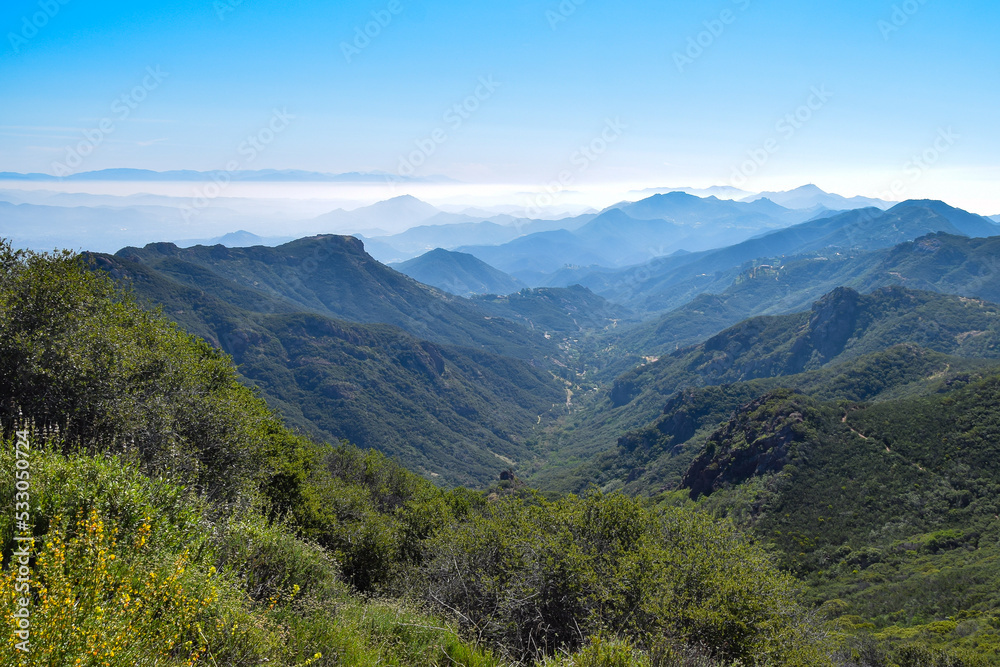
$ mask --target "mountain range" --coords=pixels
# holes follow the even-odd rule
[[[462,484],[514,495],[529,485],[549,494],[619,491],[662,507],[682,506],[725,516],[766,541],[781,566],[796,575],[817,609],[836,610],[837,627],[865,627],[885,641],[920,641],[941,650],[990,647],[995,609],[997,506],[995,432],[1000,416],[1000,230],[995,221],[931,200],[840,210],[789,209],[767,198],[738,202],[668,192],[562,222],[570,228],[526,233],[498,245],[470,248],[495,259],[492,264],[476,253],[437,248],[392,267],[382,264],[353,236],[320,235],[269,247],[180,246],[162,243],[85,256],[93,268],[107,271],[143,302],[232,356],[242,377],[294,428],[314,438],[376,447],[444,488]],[[518,231],[517,224],[466,222],[424,225],[406,238],[412,248],[453,231]],[[405,198],[381,208],[440,220],[441,212]],[[641,238],[664,243],[651,254],[668,253],[635,266],[611,267],[641,253]],[[701,226],[715,227],[721,247],[688,251]],[[557,254],[593,257],[594,267],[559,266]],[[503,267],[560,284],[527,287]]]
[[[352,237],[320,236],[302,239],[276,247],[226,248],[222,246],[181,248],[169,243],[151,244],[141,248],[124,248],[115,256],[145,265],[193,288],[240,295],[236,305],[253,304],[253,308],[266,308],[273,302],[260,300],[278,298],[292,303],[299,310],[360,323],[390,324],[422,339],[491,351],[528,360],[541,360],[553,353],[553,347],[539,334],[527,333],[520,327],[504,320],[487,316],[470,302],[423,285],[375,261],[366,253],[362,242]]]
[[[906,201],[886,211],[871,208],[830,215],[772,232],[720,249],[659,258],[640,266],[616,271],[581,271],[559,275],[559,283],[580,283],[607,298],[640,311],[655,312],[678,306],[702,293],[722,291],[749,268],[745,266],[749,261],[765,266],[767,270],[779,269],[790,258],[810,256],[814,260],[835,261],[846,252],[856,254],[889,247],[915,239],[925,234],[938,232],[975,237],[987,237],[1000,232],[1000,226],[990,220],[935,201]]]
[[[528,456],[536,422],[564,400],[564,390],[551,374],[525,361],[482,351],[483,346],[529,356],[550,350],[544,337],[423,287],[366,257],[358,241],[347,236],[305,240],[257,253],[213,247],[183,250],[170,245],[124,250],[116,255],[86,255],[87,261],[128,287],[141,302],[160,305],[168,317],[232,355],[244,377],[283,413],[289,424],[315,437],[334,442],[344,439],[394,455],[413,469],[449,485],[478,484]],[[387,301],[393,288],[413,304],[407,313],[428,312],[427,325],[410,317],[414,329],[469,344],[481,339],[478,349],[422,340],[394,326],[349,322],[330,316],[334,311],[368,321],[406,319],[401,300],[367,312],[345,304]],[[339,278],[332,284],[317,267],[299,262],[323,247],[340,258],[326,257],[330,272]],[[274,276],[289,265],[295,267],[280,281]],[[498,345],[498,336],[510,339],[511,346]],[[314,286],[307,294],[301,288],[307,282]]]
[[[622,267],[642,263],[656,257],[673,254],[680,250],[691,251],[718,247],[755,236],[763,232],[802,222],[812,217],[812,213],[786,209],[764,200],[750,204],[720,200],[713,197],[704,199],[682,193],[653,196],[639,202],[621,204],[604,211],[575,230],[567,229],[529,234],[502,245],[460,247],[459,251],[469,253],[533,286],[553,286],[548,276],[568,266]]]
[[[453,182],[453,180],[442,176],[426,177],[406,177],[386,172],[355,172],[336,174],[297,170],[278,170],[272,169],[225,171],[199,171],[189,170],[157,171],[142,169],[118,168],[81,172],[61,177],[40,173],[0,172],[0,180],[41,182],[50,181],[129,181],[137,182],[180,181],[208,182],[216,179],[251,182],[367,182],[384,183],[388,181],[423,182]]]
[[[745,197],[739,200],[750,202],[765,198],[787,208],[798,209],[806,209],[823,208],[837,211],[873,207],[883,209],[889,209],[896,203],[874,198],[860,197],[846,198],[842,196],[825,192],[816,185],[810,184],[789,191],[779,192],[764,192]]]
[[[503,295],[518,291],[526,287],[523,283],[483,262],[472,255],[444,250],[439,248],[414,259],[390,266],[402,273],[420,282],[459,296],[466,296],[492,294]]]

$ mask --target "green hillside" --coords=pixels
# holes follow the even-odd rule
[[[666,293],[695,295],[690,301],[651,321],[620,331],[606,356],[609,372],[621,372],[644,356],[663,354],[700,341],[746,318],[758,315],[789,313],[808,308],[812,301],[840,286],[847,286],[862,292],[898,285],[910,288],[1000,302],[1000,275],[997,257],[1000,252],[1000,237],[972,238],[937,232],[882,251],[826,251],[791,257],[781,257],[765,254],[745,265],[709,276],[699,276],[682,285],[671,286]]]
[[[830,665],[834,643],[800,603],[794,580],[774,567],[771,556],[729,522],[685,509],[653,509],[621,495],[592,494],[549,502],[509,481],[488,494],[465,490],[443,491],[375,452],[317,443],[288,431],[255,393],[243,385],[229,359],[156,313],[149,313],[75,257],[16,253],[0,247],[0,420],[3,428],[2,469],[14,470],[17,457],[30,461],[31,508],[16,523],[13,511],[0,516],[0,601],[12,609],[23,596],[30,611],[30,654],[12,651],[18,620],[6,613],[0,665],[166,665],[486,665],[677,664],[696,659],[706,665]],[[14,536],[34,535],[37,550],[29,562],[31,590],[18,589]],[[13,499],[18,479],[9,474],[0,478],[0,496]]]
[[[242,376],[254,384],[273,407],[280,410],[287,423],[317,438],[330,441],[343,439],[396,456],[410,468],[448,485],[482,485],[528,456],[538,418],[565,401],[565,391],[552,375],[521,361],[476,350],[421,341],[392,326],[354,324],[311,313],[295,312],[300,306],[241,286],[205,276],[200,284],[212,287],[210,292],[175,281],[160,271],[113,256],[89,256],[95,266],[110,273],[145,303],[162,307],[164,314],[233,356]]]
[[[523,283],[471,255],[437,248],[418,257],[393,265],[393,268],[424,284],[432,286],[455,295],[468,297],[473,295],[494,294],[503,295],[513,293],[525,288]]]
[[[685,473],[681,485],[716,513],[737,515],[777,547],[784,563],[807,582],[814,601],[825,603],[846,625],[871,627],[887,639],[921,639],[930,645],[969,648],[996,658],[1000,649],[998,542],[1000,535],[996,423],[1000,394],[1000,378],[994,374],[926,396],[864,404],[821,402],[778,389],[740,407],[733,417],[705,439],[701,451]]]
[[[182,249],[168,243],[151,244],[143,248],[127,248],[116,253],[115,257],[144,265],[179,283],[207,292],[249,310],[261,308],[267,313],[274,299],[295,305],[295,309],[359,323],[392,324],[423,340],[488,350],[497,354],[540,361],[556,351],[554,345],[514,324],[488,315],[467,300],[427,287],[377,262],[365,253],[362,242],[350,236],[316,236],[275,247],[234,248],[198,246]],[[230,291],[242,287],[239,303]]]
[[[699,345],[678,350],[619,376],[607,392],[595,392],[586,408],[572,416],[566,434],[556,434],[553,458],[571,461],[610,448],[621,434],[650,422],[672,394],[687,387],[725,384],[759,378],[792,375],[909,342],[942,353],[979,358],[1000,358],[1000,305],[952,296],[887,287],[866,296],[842,287],[819,300],[809,312],[749,319],[716,335]]]
[[[776,549],[783,565],[801,578],[814,605],[846,633],[866,629],[885,644],[871,643],[854,648],[886,661],[886,646],[920,645],[945,650],[970,651],[992,662],[1000,661],[1000,602],[997,598],[1000,569],[997,434],[993,432],[1000,420],[1000,366],[995,362],[950,357],[908,344],[801,374],[683,390],[670,399],[655,422],[622,437],[614,451],[601,455],[561,479],[564,484],[597,484],[674,506],[691,504],[750,528]],[[912,664],[940,664],[925,654]]]
[[[565,288],[542,288],[522,290],[506,295],[487,295],[473,299],[477,305],[497,316],[521,323],[533,330],[570,335],[611,330],[635,319],[628,309],[611,303],[583,287],[578,285]]]

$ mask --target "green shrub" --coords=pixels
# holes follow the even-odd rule
[[[748,664],[821,664],[821,637],[813,633],[796,601],[793,582],[775,569],[767,555],[728,524],[715,521],[702,514],[677,510],[652,512],[624,496],[595,493],[583,498],[570,497],[553,503],[538,498],[531,503],[502,499],[468,521],[449,525],[428,541],[428,554],[413,589],[444,613],[453,612],[472,636],[503,647],[512,658],[520,660],[580,649],[590,638],[606,634],[621,637],[647,649],[666,639],[707,647],[714,656],[726,660],[742,659]]]

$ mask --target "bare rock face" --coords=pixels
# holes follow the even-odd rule
[[[843,351],[856,328],[859,312],[860,294],[853,289],[840,287],[824,297],[814,305],[809,327],[811,348],[820,355],[823,360],[831,359]]]
[[[693,462],[682,480],[682,487],[689,489],[692,498],[710,494],[727,486],[736,485],[752,478],[781,470],[794,454],[796,444],[806,439],[805,429],[800,426],[805,420],[799,398],[784,390],[779,390],[768,394],[742,407],[734,417],[711,436],[702,454]]]

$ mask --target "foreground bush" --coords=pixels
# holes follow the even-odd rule
[[[200,498],[173,484],[151,480],[114,457],[63,454],[35,449],[32,460],[32,521],[38,544],[31,566],[32,589],[30,654],[16,652],[12,615],[16,576],[11,566],[15,523],[11,512],[0,513],[0,542],[3,548],[3,567],[0,571],[1,667],[106,666],[111,667],[205,665],[401,665],[464,664],[474,667],[492,667],[501,663],[460,637],[455,627],[398,601],[368,601],[353,597],[339,578],[336,564],[324,549],[298,538],[250,507],[222,522]],[[7,440],[0,451],[0,471],[13,469],[13,444]],[[0,497],[13,497],[14,477],[0,475]]]
[[[767,555],[730,526],[698,513],[674,510],[652,512],[625,496],[594,494],[583,498],[570,497],[557,502],[502,500],[466,522],[450,524],[427,542],[427,557],[415,590],[442,611],[452,610],[475,638],[504,647],[511,657],[521,660],[580,649],[589,639],[604,634],[626,638],[640,649],[651,650],[667,641],[680,646],[702,646],[719,660],[741,660],[746,664],[823,664],[823,638],[814,632],[796,601],[793,581],[775,569]]]

